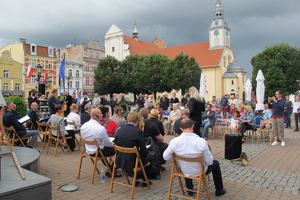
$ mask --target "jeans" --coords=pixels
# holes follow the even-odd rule
[[[21,138],[26,137],[30,137],[31,135],[31,140],[29,145],[27,146],[32,147],[34,147],[39,133],[38,130],[28,130],[26,132],[28,133],[24,134],[20,134],[18,133],[20,137]]]
[[[200,126],[200,127],[204,127],[204,138],[207,138],[208,136],[208,131],[210,126],[211,128],[211,122],[209,121],[203,121],[201,125]],[[202,135],[201,130],[200,128],[199,132],[200,130],[200,135]]]
[[[287,121],[286,126],[289,127],[291,126],[291,113],[289,112],[285,112],[286,117]]]
[[[299,130],[298,126],[298,122],[300,119],[300,113],[294,113],[295,121],[295,129],[298,130]]]

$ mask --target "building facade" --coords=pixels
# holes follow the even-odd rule
[[[87,92],[88,96],[92,97],[94,92],[94,70],[97,68],[99,60],[100,59],[105,57],[105,53],[104,48],[100,46],[98,41],[94,39],[93,39],[86,45],[83,43],[79,45],[75,46],[71,45],[67,45],[65,49],[60,50],[60,59],[63,59],[63,56],[65,56],[65,60],[68,61],[73,61],[77,62],[82,63],[83,69],[83,92]]]
[[[23,76],[22,74],[23,66],[22,64],[12,59],[11,54],[7,50],[3,52],[1,57],[0,58],[0,90],[2,91],[2,95],[5,96],[19,96],[25,98],[25,92],[22,90],[23,86],[23,79],[22,81]]]
[[[119,60],[124,60],[129,54],[148,55],[155,53],[166,55],[169,59],[174,59],[176,55],[182,52],[191,57],[193,56],[204,74],[206,81],[207,100],[211,100],[212,96],[222,97],[222,94],[233,95],[237,98],[245,98],[246,72],[235,63],[235,57],[230,46],[231,39],[230,38],[230,29],[224,17],[224,13],[221,2],[220,0],[216,0],[216,6],[214,12],[214,19],[208,30],[209,41],[191,44],[169,47],[167,45],[164,41],[156,37],[152,43],[141,40],[140,41],[136,27],[134,28],[132,37],[124,35],[123,31],[114,24],[109,28],[105,36],[105,52],[106,56],[112,56]]]

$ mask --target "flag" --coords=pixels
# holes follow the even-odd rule
[[[206,94],[209,95],[208,90],[206,90]]]
[[[43,83],[47,82],[48,74],[50,71],[46,72]]]
[[[33,69],[29,63],[29,65],[27,70],[27,74],[26,78],[31,78],[33,74]]]
[[[63,58],[63,59],[60,66],[59,71],[59,77],[62,78],[63,82],[65,79],[65,58]]]

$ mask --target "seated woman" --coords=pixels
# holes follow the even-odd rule
[[[233,103],[229,110],[229,112],[232,116],[233,114],[237,109],[235,106],[236,105]]]
[[[134,112],[139,112],[140,108],[138,103],[137,105],[136,103]]]
[[[234,130],[235,134],[238,135],[238,133],[240,126],[240,120],[239,122],[240,115],[239,111],[236,110],[233,114],[233,117],[231,119],[230,129],[233,130]]]
[[[150,117],[149,121],[151,121],[155,123],[156,123],[156,124],[158,127],[162,136],[166,135],[165,134],[162,122],[159,120],[158,121],[159,115],[159,113],[157,109],[152,109],[150,113]]]
[[[218,109],[216,104],[212,104],[212,106],[211,111],[212,109],[215,113],[215,115],[219,114],[220,113],[220,109]]]
[[[111,118],[110,116],[110,120],[114,121],[116,123],[117,127],[122,128],[126,123],[126,121],[123,115],[122,114],[123,110],[121,106],[117,105],[114,108],[114,114]]]
[[[253,128],[254,124],[254,115],[252,109],[250,105],[246,105],[244,108],[245,113],[242,115],[240,119],[241,123],[241,127],[242,133],[244,137],[242,140],[244,142],[245,137],[247,137],[246,130],[251,130]]]
[[[239,111],[241,116],[244,114],[244,106],[240,106],[238,110]]]
[[[67,141],[66,140],[65,136],[69,134],[68,133],[65,128],[64,118],[60,115],[64,113],[64,109],[62,105],[60,104],[58,104],[54,106],[54,109],[56,113],[52,115],[51,116],[47,123],[48,125],[53,126],[59,126],[60,130],[60,136],[63,140],[62,147],[63,145],[66,150],[67,146],[67,142],[68,142],[69,147],[71,148],[70,146],[71,142],[69,140]],[[55,137],[57,137],[58,133],[57,130],[51,130],[51,134]]]
[[[161,105],[159,101],[156,105],[156,109],[158,110],[159,114],[159,119],[160,121],[163,115],[163,108],[162,110]]]
[[[75,147],[76,147],[75,142],[75,131],[80,130],[80,125],[81,127],[80,120],[80,116],[77,114],[78,110],[78,106],[76,104],[72,104],[70,107],[70,112],[68,116],[67,117],[67,122],[74,122],[75,126],[73,125],[67,124],[66,129],[68,133],[68,136],[72,136],[72,140],[68,140],[68,144],[71,150],[74,151]],[[75,128],[76,125],[76,130]]]
[[[108,107],[101,106],[100,109],[101,110],[103,117],[102,115],[102,120],[99,121],[100,124],[105,127],[106,130],[109,137],[114,137],[115,134],[118,129],[118,127],[116,123],[112,120],[109,119],[110,113],[110,111]]]

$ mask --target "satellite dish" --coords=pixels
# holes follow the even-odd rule
[[[2,94],[2,91],[0,89],[0,106],[4,106],[6,104]]]

